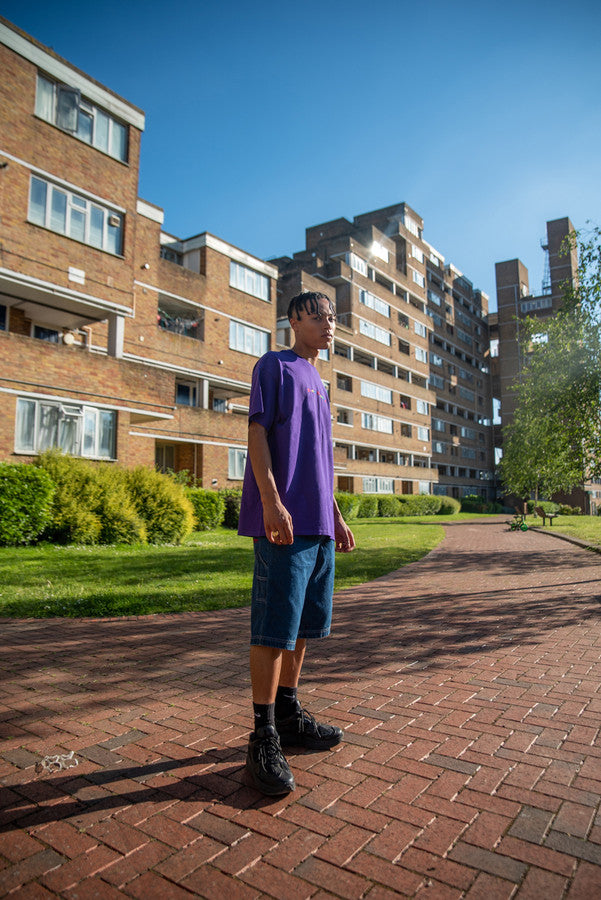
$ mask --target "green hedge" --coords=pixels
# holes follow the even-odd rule
[[[48,474],[32,465],[22,464],[0,463],[0,545],[4,546],[29,543],[35,540],[50,522],[52,511],[52,501],[55,491],[55,486]]]
[[[411,516],[434,515],[438,513],[442,504],[442,498],[438,495],[417,494],[415,495],[401,495],[397,498],[401,501],[401,510],[400,515],[405,516]]]
[[[183,487],[165,475],[143,466],[130,470],[106,463],[95,463],[65,455],[55,450],[40,455],[35,465],[49,475],[56,488],[53,500],[50,519],[41,538],[58,543],[104,544],[149,542],[154,543],[178,543],[193,529],[193,509]]]
[[[192,504],[188,498],[184,487],[156,470],[141,466],[126,471],[127,483],[136,511],[145,523],[147,531],[147,540],[152,544],[171,543],[180,543],[194,528],[194,514]]]
[[[242,493],[242,489],[223,489],[218,492],[224,498],[225,510],[223,518],[223,523],[224,527],[236,530],[238,529],[240,509]]]
[[[359,511],[361,499],[361,496],[345,492],[335,492],[335,498],[339,509],[345,521],[348,521],[357,518]]]
[[[398,516],[401,514],[401,502],[398,497],[391,495],[378,496],[378,513],[379,517],[386,518]]]
[[[378,516],[378,497],[374,494],[362,494],[359,498],[359,505],[357,515],[358,518],[370,518]]]
[[[440,495],[441,505],[437,515],[448,515],[455,514],[461,511],[461,504],[459,500],[449,496],[444,495]]]
[[[224,518],[225,508],[225,498],[217,491],[198,488],[191,488],[187,490],[187,495],[191,502],[194,510],[195,524],[197,530],[209,530],[218,527],[222,522]]]

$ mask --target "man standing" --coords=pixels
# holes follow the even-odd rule
[[[316,750],[329,749],[341,741],[344,733],[336,726],[317,723],[296,698],[307,639],[326,637],[330,630],[334,573],[334,551],[349,552],[355,547],[353,535],[343,520],[333,495],[333,456],[329,399],[315,366],[320,350],[331,346],[336,323],[335,309],[330,299],[321,293],[303,292],[291,300],[287,314],[295,337],[294,348],[265,354],[254,367],[250,399],[248,449],[238,533],[254,537],[255,561],[252,596],[250,665],[255,725],[249,740],[246,767],[253,784],[266,795],[284,794],[294,789],[296,783],[280,746],[298,746]]]

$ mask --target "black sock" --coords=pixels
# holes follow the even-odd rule
[[[276,717],[281,719],[292,715],[296,712],[297,706],[297,688],[279,685],[277,689],[275,704],[275,711]]]
[[[255,730],[261,727],[268,725],[274,726],[275,722],[275,704],[263,704],[253,703],[254,717],[254,724]]]

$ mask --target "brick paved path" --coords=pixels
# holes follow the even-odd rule
[[[244,784],[243,764],[249,724],[249,687],[246,667],[248,610],[120,620],[3,620],[2,683],[0,687],[0,893],[23,898],[229,898],[365,898],[376,900],[407,895],[421,900],[601,897],[601,691],[600,556],[537,532],[514,533],[499,522],[448,525],[445,542],[421,562],[370,584],[337,595],[334,634],[316,646],[306,666],[303,696],[309,708],[346,728],[347,741],[333,752],[290,756],[298,787],[287,799],[265,799]],[[35,775],[34,764],[43,756],[75,750],[80,766],[50,775]]]

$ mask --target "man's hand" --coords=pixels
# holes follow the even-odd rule
[[[355,540],[352,532],[345,522],[338,508],[336,502],[334,505],[334,520],[335,542],[335,552],[350,552],[355,549]]]
[[[277,501],[263,504],[263,518],[265,533],[269,541],[277,545],[288,545],[293,543],[293,528],[291,516],[279,499]]]

